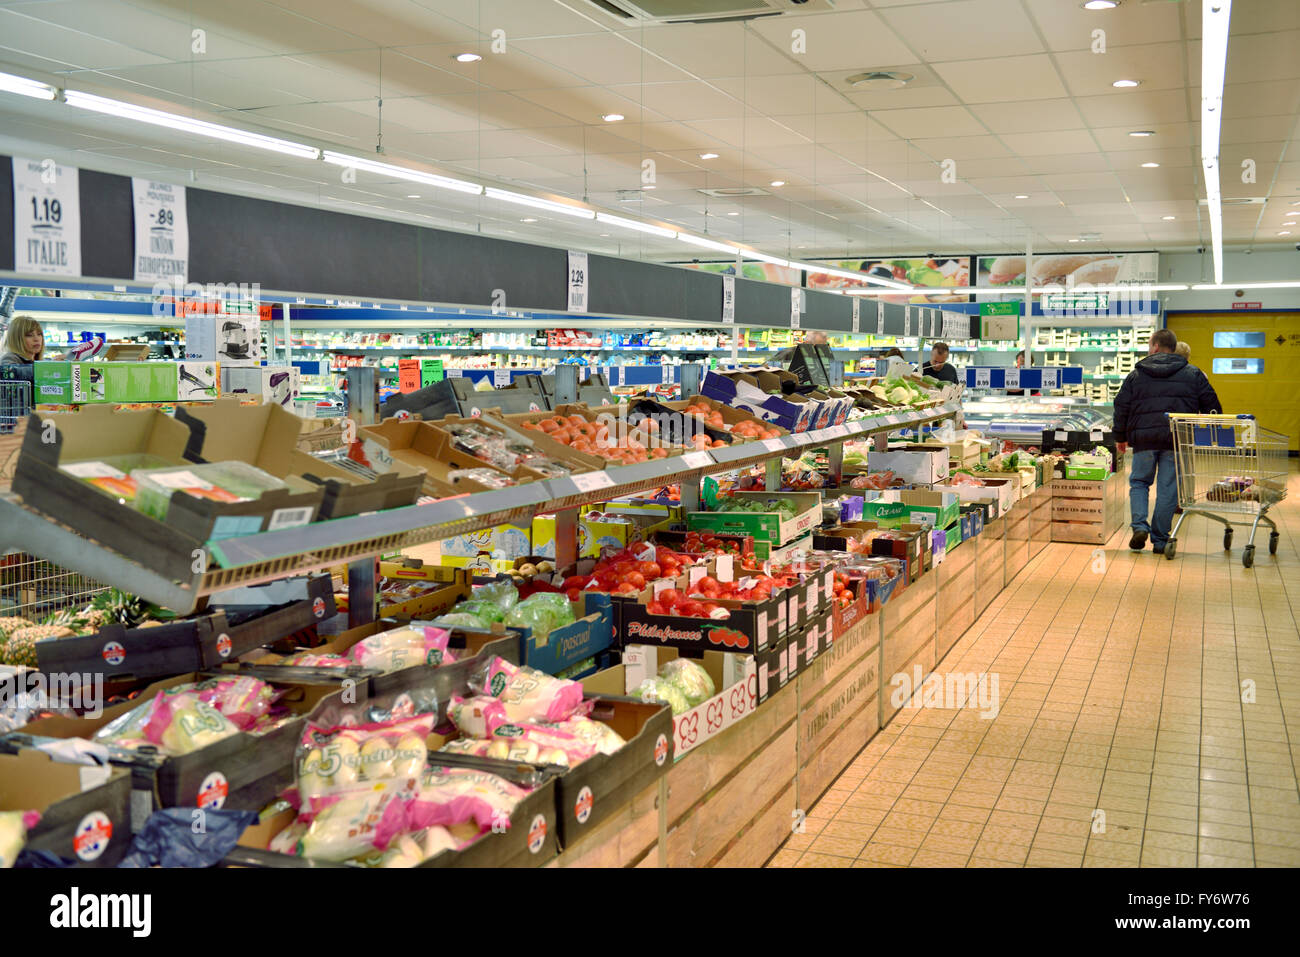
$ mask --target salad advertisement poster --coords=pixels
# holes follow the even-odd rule
[[[863,273],[865,278],[858,280],[809,273],[807,279],[808,288],[826,290],[880,287],[867,281],[866,276],[874,276],[934,289],[933,293],[904,294],[880,297],[885,301],[900,304],[916,303],[923,304],[969,302],[969,294],[961,292],[961,287],[971,286],[972,257],[964,257],[855,260],[826,263],[836,268]]]
[[[801,270],[762,262],[744,262],[741,267],[740,278],[797,286],[801,285]],[[694,262],[680,264],[693,269],[725,275],[736,275],[736,267],[734,262],[701,263]]]

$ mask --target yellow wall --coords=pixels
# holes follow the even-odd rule
[[[1191,363],[1204,370],[1223,403],[1225,413],[1253,413],[1263,427],[1288,435],[1291,450],[1300,449],[1300,313],[1274,313],[1243,311],[1234,313],[1199,314],[1181,314],[1168,316],[1168,328],[1191,347]],[[1216,332],[1262,332],[1266,335],[1263,349],[1214,349],[1212,333]],[[1263,358],[1264,374],[1213,374],[1213,358]]]

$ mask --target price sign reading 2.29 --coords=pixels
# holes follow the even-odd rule
[[[570,251],[568,255],[567,289],[567,312],[588,312],[588,284],[589,274],[587,253]]]

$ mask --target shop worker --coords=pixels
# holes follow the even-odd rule
[[[1148,354],[1126,378],[1114,402],[1114,434],[1120,456],[1130,444],[1134,452],[1130,478],[1130,498],[1132,534],[1129,545],[1135,551],[1144,550],[1149,535],[1155,553],[1163,555],[1177,501],[1177,484],[1171,427],[1167,417],[1169,413],[1192,414],[1221,412],[1220,401],[1204,373],[1175,352],[1179,340],[1168,328],[1152,333]],[[1148,523],[1149,488],[1156,481],[1155,512]]]
[[[821,331],[810,331],[802,343],[810,346],[827,345],[828,341],[827,335]],[[793,359],[798,343],[796,345],[782,351],[775,356],[774,362],[783,365],[788,365]]]
[[[954,384],[958,384],[959,380],[956,368],[948,362],[949,348],[947,344],[942,342],[937,342],[932,346],[930,362],[924,364],[923,375]]]
[[[11,322],[5,335],[2,352],[0,356],[0,365],[30,365],[43,358],[45,341],[42,327],[36,320],[28,316],[17,316]]]

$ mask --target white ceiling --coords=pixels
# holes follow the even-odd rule
[[[1074,249],[1188,249],[1209,242],[1199,183],[1199,3],[1194,0],[1127,0],[1110,12],[1085,12],[1076,0],[834,0],[834,11],[719,24],[630,25],[581,0],[0,0],[0,69],[328,147],[373,155],[380,134],[387,159],[513,183],[804,257],[1017,249],[1032,235],[1036,251],[1056,250],[1085,232],[1102,238]],[[0,93],[0,150],[98,168],[542,242],[662,258],[683,248],[628,232],[602,238],[591,224],[360,174],[355,186],[342,182],[337,167],[180,137],[161,130]],[[1238,0],[1233,6],[1222,140],[1223,196],[1265,198],[1264,205],[1225,206],[1225,241],[1230,248],[1292,243],[1300,236],[1277,237],[1290,203],[1300,200],[1300,1]],[[872,68],[916,74],[908,88],[892,92],[854,92],[845,77]],[[654,160],[657,187],[621,204],[615,191],[637,189],[644,159]],[[770,194],[733,201],[704,197],[699,188],[762,187]],[[505,30],[506,52],[491,52],[493,30]],[[806,31],[806,53],[791,52],[795,29]],[[193,30],[205,30],[206,52],[193,53]],[[942,162],[955,162],[956,183],[941,181]],[[1253,159],[1255,183],[1231,174]],[[1096,29],[1105,30],[1106,53],[1091,52]],[[453,54],[481,52],[481,63],[459,64]],[[1112,89],[1119,77],[1141,80],[1137,89]],[[600,121],[608,111],[626,115],[620,124]],[[1130,138],[1133,129],[1154,130],[1154,138]]]

